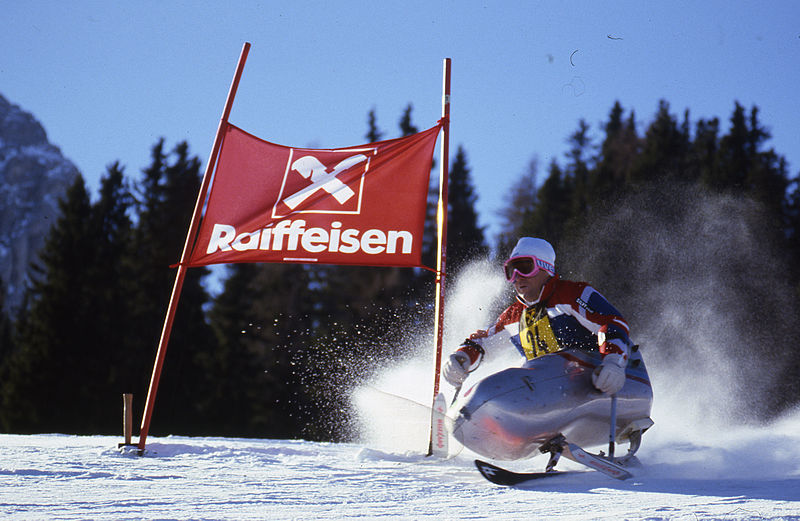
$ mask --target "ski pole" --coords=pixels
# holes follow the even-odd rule
[[[450,405],[452,406],[456,401],[458,397],[461,390],[462,385],[460,385],[455,388],[455,390],[454,395]]]
[[[616,426],[617,404],[617,395],[616,393],[611,396],[610,430],[609,431],[609,458],[613,463],[614,457],[615,448]]]

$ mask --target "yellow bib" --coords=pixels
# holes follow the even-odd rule
[[[548,315],[545,312],[542,317],[536,320],[536,309],[528,309],[523,312],[520,323],[520,339],[526,358],[530,360],[546,354],[556,352],[561,349],[550,324]]]

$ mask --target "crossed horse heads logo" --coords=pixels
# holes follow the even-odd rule
[[[291,169],[298,172],[303,178],[311,180],[311,184],[282,200],[289,209],[294,210],[316,192],[323,189],[342,205],[356,194],[351,188],[337,177],[341,173],[367,160],[367,155],[357,154],[340,161],[331,171],[315,157],[310,155],[301,157],[292,163]]]

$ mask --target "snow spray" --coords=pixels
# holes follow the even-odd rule
[[[770,240],[771,234],[761,206],[747,197],[708,192],[699,186],[667,182],[647,187],[610,205],[611,209],[594,218],[580,236],[559,245],[562,277],[587,279],[617,307],[629,322],[632,340],[640,345],[654,388],[654,420],[682,431],[715,433],[728,426],[761,421],[775,414],[773,392],[784,369],[783,358],[797,338],[792,321],[797,315],[797,304],[782,274],[787,272]]]
[[[370,447],[395,452],[426,453],[428,445],[433,387],[434,348],[432,331],[415,331],[408,334],[407,345],[413,346],[411,358],[396,361],[377,372],[363,385],[358,387],[352,395],[352,415],[357,428],[359,441]],[[512,295],[499,266],[486,259],[473,261],[447,282],[443,350],[443,362],[471,332],[485,328],[494,321],[498,313],[511,302]],[[480,369],[480,373],[488,375],[513,363],[500,360],[487,360]],[[442,379],[439,387],[451,400],[453,389]],[[470,379],[482,377],[476,372]]]

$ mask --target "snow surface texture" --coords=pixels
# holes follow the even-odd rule
[[[116,450],[118,438],[53,435],[0,435],[3,457],[0,467],[0,516],[4,519],[300,519],[543,519],[687,519],[800,519],[800,412],[766,429],[732,429],[724,438],[693,440],[691,432],[649,432],[641,456],[643,465],[632,480],[621,482],[592,471],[509,488],[494,486],[479,475],[466,451],[447,461],[434,461],[415,452],[385,452],[359,444],[328,444],[299,441],[174,437],[150,439],[145,458]],[[541,470],[545,460],[536,457],[524,466]],[[561,469],[577,468],[571,461],[559,462]]]
[[[4,519],[348,519],[625,519],[672,520],[721,519],[800,519],[800,407],[766,424],[747,417],[743,393],[759,394],[778,365],[754,368],[751,360],[725,350],[723,344],[736,341],[736,328],[709,309],[690,349],[676,357],[657,356],[666,341],[674,342],[675,336],[634,331],[634,340],[640,341],[654,386],[654,427],[645,433],[634,478],[623,482],[589,470],[510,488],[499,487],[485,481],[473,466],[474,454],[453,444],[451,457],[444,461],[426,458],[433,378],[429,332],[407,342],[418,347],[418,352],[369,377],[352,392],[352,427],[359,435],[359,443],[335,444],[271,440],[173,437],[149,439],[144,458],[115,447],[120,438],[55,435],[20,436],[0,434],[0,515]],[[489,323],[509,296],[496,266],[477,263],[449,287],[445,346],[454,346],[470,332]],[[658,295],[673,307],[702,303],[701,296],[685,302],[679,293],[702,282],[694,279],[691,284],[675,284],[672,296],[659,286]],[[517,361],[489,356],[468,383]],[[546,456],[501,465],[514,470],[543,471]],[[743,247],[721,248],[706,237],[701,238],[722,264],[721,253],[743,256]],[[562,457],[559,470],[585,470]],[[653,240],[653,255],[663,259],[667,253]],[[718,276],[707,262],[701,272],[712,278]],[[719,301],[722,284],[715,284],[713,297]],[[722,230],[713,237],[742,237]],[[734,225],[738,222],[726,210],[724,217]],[[668,309],[655,310],[669,320]],[[724,328],[726,335],[712,334]],[[443,382],[443,391],[453,393]]]

